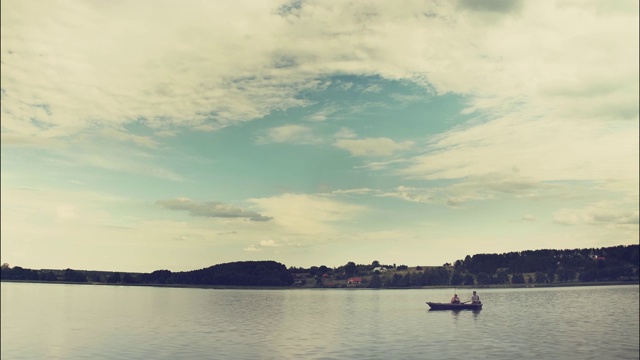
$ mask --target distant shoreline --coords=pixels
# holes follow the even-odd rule
[[[0,282],[23,283],[55,284],[78,285],[115,286],[140,287],[184,288],[203,289],[234,290],[300,290],[304,289],[321,290],[333,289],[340,290],[392,290],[421,289],[425,290],[430,289],[485,289],[508,288],[538,288],[561,287],[592,286],[633,285],[640,286],[640,281],[635,280],[631,281],[582,282],[560,283],[524,284],[494,285],[460,285],[409,287],[383,287],[379,288],[357,287],[322,287],[300,286],[246,286],[216,285],[166,284],[102,283],[85,282],[51,281],[27,280],[16,280],[2,279]]]

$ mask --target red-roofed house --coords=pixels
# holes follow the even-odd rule
[[[362,278],[360,277],[352,277],[347,280],[347,284],[354,284],[352,285],[361,284],[362,282]]]

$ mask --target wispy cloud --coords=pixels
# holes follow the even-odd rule
[[[620,204],[614,204],[607,202],[601,202],[579,209],[560,209],[554,216],[554,222],[558,224],[571,226],[582,225],[589,225],[594,226],[603,225],[617,227],[632,227],[637,229],[639,224],[639,213],[637,208],[633,209],[626,207],[621,207]]]
[[[415,144],[411,141],[405,141],[397,142],[388,138],[367,138],[363,139],[337,139],[333,146],[349,151],[354,156],[364,156],[368,157],[375,156],[392,156],[396,151],[406,150],[410,148]]]
[[[328,107],[323,109],[323,110],[316,112],[312,114],[307,117],[308,120],[316,122],[320,122],[325,121],[339,110],[339,108],[335,106],[330,106]]]
[[[378,93],[382,91],[382,86],[378,84],[372,84],[363,89],[362,92],[367,93]]]
[[[109,129],[104,129],[100,132],[103,136],[125,142],[130,142],[144,147],[151,148],[156,147],[157,143],[152,139],[146,136],[142,136],[129,133],[123,130],[116,129],[112,128],[107,128]]]
[[[265,135],[258,136],[256,140],[256,144],[281,143],[308,144],[314,144],[319,143],[322,141],[314,135],[311,128],[300,125],[291,124],[268,129]]]
[[[266,198],[255,198],[250,200],[265,214],[273,218],[273,223],[282,228],[283,234],[295,234],[299,235],[312,234],[336,234],[341,226],[368,210],[364,206],[313,195],[288,193],[283,195]]]
[[[637,194],[637,186],[630,186],[638,181],[638,146],[637,123],[619,123],[615,126],[595,121],[573,121],[551,117],[528,120],[509,115],[479,125],[460,128],[438,135],[427,148],[425,154],[408,159],[409,165],[398,170],[399,174],[412,178],[431,179],[459,179],[467,182],[488,177],[501,178],[501,182],[490,181],[504,190],[525,191],[544,182],[555,181],[595,181],[604,183],[612,179],[619,179],[625,188],[620,190]],[[475,182],[480,186],[486,186],[481,182]]]
[[[339,139],[352,139],[357,137],[357,134],[352,129],[345,127],[341,127],[338,132],[336,132],[334,136]]]
[[[78,145],[74,145],[73,147],[57,154],[69,160],[72,166],[84,166],[105,169],[119,172],[142,175],[165,179],[177,182],[182,182],[186,180],[182,175],[171,170],[162,165],[156,164],[155,156],[145,152],[132,149],[112,148],[110,153],[99,150],[99,146],[91,146],[85,147],[83,152],[75,151]]]
[[[331,194],[338,195],[364,195],[374,193],[376,192],[376,190],[368,188],[357,188],[353,189],[341,189],[332,191]]]

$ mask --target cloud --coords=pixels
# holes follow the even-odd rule
[[[415,202],[433,202],[433,198],[432,193],[434,192],[433,189],[422,189],[403,186],[399,186],[391,191],[383,193],[381,196],[386,197],[394,197],[403,199],[408,201]]]
[[[34,136],[10,135],[2,133],[2,147],[29,146],[33,151],[21,153],[22,161],[28,161],[34,163],[54,163],[58,165],[59,171],[66,171],[80,169],[87,172],[87,168],[96,168],[139,175],[151,176],[178,182],[186,180],[181,174],[175,172],[160,162],[166,159],[165,154],[158,149],[156,141],[148,137],[130,134],[123,130],[115,129],[101,129],[96,133],[88,132],[79,134],[72,139],[68,138],[46,138]],[[114,139],[121,144],[114,144]]]
[[[115,127],[142,119],[150,126],[160,128],[176,125],[190,127],[210,123],[216,128],[264,116],[272,109],[303,105],[304,101],[293,98],[296,91],[314,86],[308,78],[295,75],[273,76],[288,71],[275,66],[263,69],[275,50],[267,39],[273,38],[281,20],[279,16],[268,16],[270,7],[240,6],[225,7],[225,12],[210,6],[179,6],[145,3],[130,5],[122,3],[96,7],[89,3],[78,6],[69,6],[61,2],[51,3],[41,2],[40,6],[2,5],[3,61],[3,128],[8,131],[26,133],[37,136],[74,134],[97,123]],[[226,31],[247,21],[255,27],[238,32]],[[219,36],[215,42],[210,41],[212,33],[238,34],[234,40]],[[105,27],[115,31],[104,32]],[[220,18],[212,21],[211,16]]]
[[[338,234],[340,228],[361,214],[367,211],[366,207],[315,195],[286,193],[276,197],[250,199],[264,214],[273,218],[273,225],[279,227],[280,234],[301,235]]]
[[[130,229],[130,213],[120,210],[117,216],[113,216],[108,209],[112,207],[131,209],[136,205],[129,199],[108,194],[89,191],[80,188],[74,187],[73,191],[69,191],[47,187],[27,188],[12,187],[2,185],[2,198],[3,216],[2,221],[3,239],[13,238],[13,243],[32,240],[51,239],[45,235],[58,237],[66,233],[70,236],[86,241],[90,238],[92,233],[111,233],[115,230],[120,231]],[[3,181],[7,175],[3,173]]]
[[[379,2],[301,2],[289,9],[278,1],[225,4],[187,1],[183,3],[139,1],[102,4],[87,2],[79,5],[56,1],[40,1],[37,6],[19,2],[2,3],[2,133],[47,138],[63,138],[95,127],[116,128],[139,121],[161,133],[183,127],[210,131],[261,118],[274,111],[309,105],[301,93],[326,89],[328,76],[346,74],[412,82],[440,94],[451,92],[468,96],[470,109],[496,110],[502,104],[526,104],[528,110],[568,117],[637,119],[638,107],[638,2],[529,2],[500,0],[486,1],[461,0],[457,2],[419,2],[402,4]],[[486,13],[511,14],[500,21],[486,21]],[[339,86],[348,88],[353,82],[339,82]]]
[[[487,0],[483,1],[465,0],[458,0],[458,4],[463,8],[474,11],[483,11],[504,13],[508,13],[516,11],[522,8],[523,0]]]
[[[326,121],[329,117],[330,116],[335,113],[339,110],[337,107],[331,106],[329,107],[310,115],[307,119],[311,121],[318,122]]]
[[[396,151],[405,150],[411,148],[415,144],[411,141],[395,142],[394,140],[387,138],[367,138],[363,139],[356,139],[352,140],[348,139],[338,139],[333,145],[337,147],[349,151],[354,156],[392,156]]]
[[[604,122],[553,118],[527,119],[523,116],[508,115],[473,126],[460,127],[434,137],[422,155],[409,158],[407,164],[397,170],[398,174],[414,179],[436,180],[441,179],[455,179],[485,188],[492,187],[499,191],[526,193],[531,189],[553,181],[590,181],[617,186],[619,190],[632,194],[637,193],[638,171],[638,122]],[[616,184],[611,183],[610,179],[618,179]]]
[[[11,135],[2,133],[0,138],[1,146],[27,146],[45,148],[60,148],[64,147],[64,143],[62,143],[59,139],[43,138],[21,135]]]
[[[529,221],[531,222],[536,221],[536,217],[532,215],[528,214],[522,216],[521,220],[525,221]]]
[[[447,206],[454,208],[461,207],[465,202],[495,199],[494,193],[477,189],[461,184],[456,185],[424,187],[426,188],[402,186],[402,185],[390,190],[379,193],[377,196],[384,197],[390,197],[397,198],[411,202],[435,204]]]
[[[473,201],[492,200],[503,198],[526,199],[557,198],[570,195],[563,185],[539,182],[512,174],[505,176],[501,174],[488,174],[483,176],[470,176],[465,178],[445,181],[438,181],[428,182],[429,186],[419,187],[401,185],[389,190],[379,192],[376,196],[393,197],[413,202],[427,203],[443,205],[454,207],[460,207],[465,203]]]
[[[161,206],[168,209],[173,210],[187,211],[190,215],[194,216],[216,218],[236,218],[247,219],[251,221],[269,221],[273,219],[255,212],[245,210],[235,206],[218,202],[198,202],[183,198],[179,198],[175,199],[157,201],[156,203]]]
[[[110,152],[101,151],[101,148],[104,144],[97,143],[83,146],[83,151],[76,151],[80,144],[79,142],[62,151],[56,152],[55,154],[66,158],[70,164],[69,166],[75,166],[80,165],[105,169],[114,171],[145,175],[169,180],[179,182],[185,181],[183,176],[161,165],[155,164],[156,156],[146,152],[128,148],[109,147]]]
[[[322,113],[317,113],[310,116],[309,118],[311,121],[315,121],[319,122],[327,120],[327,115],[328,114],[320,112]]]
[[[277,243],[273,240],[271,239],[267,239],[269,240],[261,240],[259,244],[250,244],[242,249],[246,252],[262,252],[264,248],[270,248],[281,247],[282,245]]]
[[[378,84],[374,84],[368,86],[361,91],[364,93],[378,93],[382,91],[382,86]]]
[[[607,202],[594,203],[582,209],[562,209],[554,214],[554,222],[561,225],[575,226],[580,225],[591,225],[600,226],[602,225],[614,227],[628,227],[637,229],[639,222],[639,214],[638,209],[626,208],[620,204],[615,204]]]
[[[344,90],[348,90],[354,86],[354,83],[352,82],[340,82],[338,85],[340,89]]]
[[[269,129],[268,129],[266,135],[257,137],[256,143],[260,144],[277,143],[311,144],[318,143],[322,141],[315,137],[311,129],[307,127],[299,125],[286,125]]]
[[[276,243],[274,240],[270,239],[268,240],[261,240],[260,242],[260,246],[265,247],[278,247],[282,245]]]
[[[357,134],[351,129],[346,127],[341,127],[338,132],[336,132],[334,136],[337,138],[344,139],[349,139],[356,138]]]
[[[391,169],[399,166],[402,167],[406,167],[406,165],[402,166],[402,164],[409,162],[407,159],[392,159],[394,160],[382,161],[369,161],[362,164],[363,165],[356,166],[356,168],[360,168],[365,169],[372,171],[379,171]]]
[[[158,144],[154,140],[148,137],[131,134],[125,131],[112,128],[104,129],[101,132],[103,136],[125,142],[129,142],[149,148],[154,148]],[[161,136],[167,136],[166,132],[165,130]]]
[[[353,189],[343,189],[331,191],[330,195],[341,196],[360,196],[364,195],[395,198],[417,203],[434,204],[455,207],[459,207],[468,202],[497,199],[503,197],[511,197],[517,199],[559,198],[564,188],[558,185],[531,183],[522,179],[518,180],[507,180],[500,178],[483,177],[485,178],[467,179],[460,181],[454,181],[446,183],[435,182],[423,187],[400,185],[390,189],[357,188]]]
[[[372,189],[368,188],[354,188],[356,189],[335,190],[331,192],[331,194],[338,195],[365,195],[373,193],[377,192],[376,191]]]

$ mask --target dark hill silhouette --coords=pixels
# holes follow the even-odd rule
[[[183,284],[220,285],[243,286],[287,286],[293,284],[293,277],[284,264],[273,261],[247,261],[243,262],[236,262],[221,264],[202,269],[185,272],[180,272],[172,275],[174,282]]]

